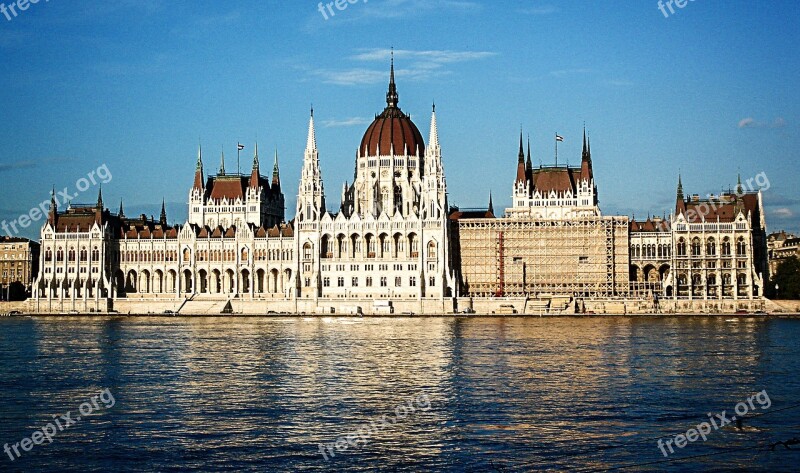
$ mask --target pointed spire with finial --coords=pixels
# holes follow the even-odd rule
[[[528,179],[533,179],[530,175],[532,171],[532,164],[531,151],[530,140],[530,136],[528,133],[527,142],[527,153],[526,168],[526,172],[529,174]]]
[[[255,190],[259,189],[260,181],[260,173],[258,151],[258,144],[256,140],[254,151],[253,165],[249,182],[250,187]]]
[[[123,202],[121,198],[120,203],[119,211],[118,215],[120,218],[124,218],[125,216],[123,206]]]
[[[435,151],[439,146],[438,128],[436,116],[436,106],[434,101],[432,107],[432,111],[431,126],[430,131],[429,144]]]
[[[393,49],[392,47],[391,56],[390,79],[389,88],[387,94],[387,106],[390,108],[397,108],[399,101],[397,90],[395,82],[394,57]]]
[[[54,185],[51,194],[50,207],[48,215],[48,222],[53,226],[55,226],[57,218],[57,203],[55,189]]]
[[[679,177],[677,189],[677,199],[683,201],[684,199],[684,193],[683,189],[682,182],[681,174],[679,172]]]
[[[278,151],[276,147],[273,169],[272,182],[273,190],[280,190],[280,175],[278,157]]]
[[[521,128],[520,134],[519,147],[516,182],[524,184],[527,181],[528,177],[526,172],[525,157],[523,139],[523,132]]]
[[[203,190],[204,180],[203,172],[202,151],[202,147],[199,143],[198,148],[195,176],[193,188],[199,190]]]
[[[744,196],[744,192],[741,180],[741,176],[740,173],[737,173],[737,182],[736,193],[738,197]]]
[[[583,160],[587,160],[588,158],[587,138],[585,125],[584,124],[583,135],[583,143],[582,156]]]
[[[492,194],[491,190],[490,189],[489,203],[488,208],[488,212],[494,215],[493,201]]]
[[[165,206],[165,200],[166,199],[162,198],[162,204],[159,222],[162,226],[166,226],[167,224],[167,218]]]
[[[224,147],[221,154],[221,163],[219,171],[219,175],[221,175],[221,176],[225,175],[225,166]]]
[[[99,187],[98,196],[96,207],[102,210],[104,205],[103,201],[102,192],[102,185]]]
[[[306,151],[316,151],[317,147],[315,132],[314,119],[314,110],[312,105],[310,114],[310,118],[308,131],[307,144]]]

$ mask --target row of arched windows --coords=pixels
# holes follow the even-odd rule
[[[68,262],[72,262],[76,261],[76,256],[79,256],[81,262],[88,262],[89,252],[87,247],[81,247],[77,253],[75,247],[69,247],[66,253]],[[63,247],[58,247],[55,254],[56,260],[58,262],[63,262],[65,254]],[[92,261],[96,262],[100,260],[100,249],[96,246],[91,251]],[[49,262],[53,261],[53,250],[49,248],[45,250],[45,261]]]
[[[714,237],[709,237],[706,241],[704,246],[699,237],[693,238],[689,246],[686,241],[682,236],[678,241],[677,246],[677,256],[687,256],[687,246],[690,251],[692,256],[717,256],[717,244]],[[736,257],[742,257],[747,255],[747,243],[743,237],[739,237],[736,243]],[[721,254],[724,257],[731,256],[731,242],[729,236],[722,239]]]

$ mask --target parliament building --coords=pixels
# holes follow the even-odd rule
[[[456,312],[503,313],[557,313],[586,311],[587,306],[614,312],[672,301],[674,308],[708,302],[761,301],[767,278],[765,226],[761,192],[744,190],[703,200],[685,196],[679,182],[676,208],[669,219],[630,220],[627,216],[604,216],[600,210],[590,144],[585,132],[580,166],[534,166],[521,138],[512,187],[512,206],[496,217],[490,198],[489,209],[463,210],[449,206],[435,107],[432,112],[427,143],[411,118],[400,107],[392,63],[385,106],[366,131],[356,151],[353,182],[342,185],[340,209],[328,209],[312,109],[294,216],[288,221],[277,153],[270,178],[263,175],[256,145],[250,174],[227,173],[223,154],[217,174],[207,175],[202,150],[198,148],[193,184],[188,194],[188,219],[183,225],[169,225],[163,203],[160,217],[126,216],[121,203],[118,213],[108,210],[100,192],[95,204],[58,209],[55,197],[41,232],[40,273],[33,283],[34,309],[42,312],[221,313],[382,313],[443,314]]]

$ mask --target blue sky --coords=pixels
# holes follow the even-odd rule
[[[206,171],[216,171],[224,147],[228,171],[235,167],[237,140],[248,146],[242,155],[243,171],[249,170],[254,142],[258,139],[262,165],[278,150],[289,218],[293,217],[310,104],[314,105],[323,175],[331,211],[338,205],[343,181],[352,180],[355,152],[370,120],[384,108],[390,48],[394,46],[400,104],[427,138],[432,104],[435,100],[451,203],[464,207],[485,206],[492,190],[496,207],[509,206],[520,126],[531,136],[534,163],[552,164],[555,132],[566,138],[559,148],[560,162],[578,163],[583,123],[590,133],[601,208],[605,214],[660,215],[673,209],[678,170],[688,193],[709,194],[734,185],[738,171],[745,180],[765,172],[770,184],[764,193],[769,230],[799,230],[798,139],[800,4],[794,1],[693,1],[666,18],[655,1],[596,2],[574,1],[359,0],[325,20],[315,1],[205,1],[179,2],[132,0],[101,2],[52,0],[35,4],[9,21],[0,15],[0,220],[13,220],[47,198],[51,187],[75,189],[76,182],[105,163],[114,178],[102,187],[106,204],[114,210],[124,198],[126,214],[157,214],[164,197],[171,223],[185,221],[198,141],[202,141]],[[96,200],[96,186],[75,197],[75,203]],[[37,238],[40,221],[21,234]]]

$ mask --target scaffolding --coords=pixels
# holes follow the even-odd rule
[[[505,297],[563,295],[587,297],[610,297],[627,295],[629,288],[629,238],[627,217],[587,217],[567,220],[507,219],[462,219],[457,222],[457,259],[460,264],[462,294],[475,297]]]

